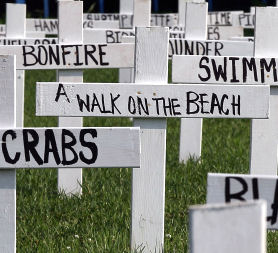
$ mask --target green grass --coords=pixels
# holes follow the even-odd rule
[[[17,252],[45,252],[49,253],[66,252],[107,252],[111,253],[130,252],[129,242],[130,238],[131,176],[131,169],[84,169],[83,184],[83,194],[81,198],[75,197],[69,198],[57,192],[57,169],[51,169],[17,170]],[[206,190],[206,178],[208,172],[239,173],[248,173],[250,120],[235,120],[205,119],[203,129],[203,147],[202,158],[198,161],[192,159],[186,165],[178,164],[179,120],[171,118],[168,122],[167,137],[167,166],[166,189],[165,230],[165,252],[187,252],[188,238],[188,206],[195,204],[205,204]],[[55,81],[55,71],[26,71],[25,102],[25,126],[57,126],[57,119],[53,117],[35,117],[35,81]],[[111,82],[117,82],[117,70],[91,70],[84,72],[84,81]],[[131,124],[128,119],[94,118],[86,118],[84,125],[89,126],[127,126]],[[277,253],[278,237],[277,232],[268,232],[268,253]]]

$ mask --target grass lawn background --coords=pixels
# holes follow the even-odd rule
[[[69,198],[57,192],[57,169],[26,169],[17,171],[17,252],[56,252],[107,252],[111,253],[130,252],[131,194],[131,169],[83,169],[83,194],[81,198],[75,197]],[[248,173],[249,161],[249,154],[250,120],[212,119],[204,119],[203,132],[202,158],[198,161],[192,159],[186,165],[178,164],[179,130],[179,119],[169,119],[167,133],[167,153],[165,219],[165,252],[187,252],[188,240],[188,206],[195,204],[204,204],[206,197],[206,178],[208,172],[237,173]],[[26,71],[25,94],[25,127],[57,127],[57,117],[35,117],[35,81],[56,81],[56,71]],[[84,82],[118,82],[118,70],[84,70]],[[95,118],[84,118],[84,126],[131,126],[129,119]],[[278,232],[268,232],[268,253],[278,253]]]

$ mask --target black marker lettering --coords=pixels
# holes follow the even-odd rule
[[[56,163],[58,165],[61,163],[55,137],[54,133],[52,129],[48,129],[46,130],[45,131],[45,148],[44,159],[44,163],[48,163],[49,161],[49,155],[51,151],[53,155]]]
[[[209,58],[205,56],[203,56],[200,61],[199,64],[199,68],[204,68],[207,73],[207,77],[202,77],[199,73],[198,76],[200,79],[200,80],[205,82],[209,80],[211,76],[209,67],[208,66],[203,64],[203,60],[204,61],[207,63],[209,63]]]
[[[243,57],[242,61],[243,67],[243,82],[245,83],[247,79],[247,66],[250,71],[253,71],[254,79],[257,83],[258,80],[258,77],[257,72],[256,63],[254,58],[250,58],[250,62],[246,57]]]
[[[33,53],[35,50],[34,46],[24,46],[22,47],[23,51],[23,58],[24,60],[23,65],[26,66],[32,66],[37,64],[38,60],[37,56]],[[27,64],[27,55],[28,55],[32,56],[34,60],[32,61],[29,60]],[[31,49],[31,50],[27,52],[26,49]]]
[[[63,84],[59,83],[59,85],[56,95],[55,102],[59,102],[58,101],[61,95],[66,96],[67,101],[70,103],[70,101],[67,95],[64,87]],[[63,93],[62,91],[63,89]]]
[[[72,132],[66,129],[62,129],[62,158],[63,156],[62,163],[64,165],[71,165],[75,164],[78,160],[78,156],[74,149],[72,148],[77,142],[75,138],[75,137]],[[70,160],[68,160],[66,154],[66,150],[70,150],[73,155],[73,158]],[[72,139],[68,142],[66,142],[66,138],[67,140],[68,138]]]
[[[217,67],[216,63],[214,59],[211,59],[213,70],[215,77],[216,81],[219,81],[220,75],[223,80],[223,82],[226,82],[227,80],[227,70],[226,72],[227,66],[227,59],[225,56],[224,59],[223,68],[221,64],[218,66]]]
[[[31,129],[23,129],[23,137],[25,154],[25,158],[26,162],[29,162],[30,160],[30,155],[31,153],[33,158],[34,158],[38,165],[42,165],[43,163],[43,161],[36,150],[36,146],[38,145],[39,141],[39,136],[35,130]],[[32,139],[32,140],[29,139],[28,135],[31,135]]]
[[[225,180],[225,201],[226,203],[230,203],[232,199],[241,200],[241,201],[245,201],[245,199],[243,197],[243,196],[248,190],[248,186],[244,179],[239,177],[226,177]],[[242,186],[242,190],[236,193],[231,193],[230,182],[231,180],[235,180],[239,182]]]
[[[187,100],[186,98],[187,103],[187,107],[186,110],[187,114],[197,114],[199,111],[199,107],[197,103],[195,102],[198,101],[199,97],[200,96],[196,93],[191,91],[189,92],[186,93]],[[197,107],[196,108],[195,110],[189,110],[191,109],[190,105],[193,104]],[[194,98],[192,98],[191,94],[192,96],[193,94]]]
[[[98,45],[99,49],[100,64],[102,66],[106,66],[110,64],[108,62],[104,62],[103,60],[103,56],[106,55],[106,52],[103,51],[103,48],[108,46],[105,44],[103,45]]]
[[[97,133],[96,129],[82,129],[80,132],[80,142],[83,147],[88,147],[86,148],[90,149],[92,156],[91,158],[86,158],[82,150],[79,154],[80,160],[89,165],[95,163],[96,160],[98,156],[98,149],[97,145],[93,142],[89,142],[85,140],[85,135],[87,134],[91,134],[92,138],[97,138]]]
[[[2,137],[2,150],[4,158],[7,163],[14,164],[19,161],[20,156],[20,152],[16,152],[16,153],[14,157],[15,158],[11,158],[8,151],[7,146],[7,136],[10,135],[12,139],[12,140],[16,139],[16,132],[12,130],[9,130],[5,131]]]

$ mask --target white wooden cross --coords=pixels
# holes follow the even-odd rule
[[[26,36],[26,5],[24,4],[15,4],[7,3],[6,6],[6,37],[11,38],[23,38],[23,40]],[[17,113],[16,122],[16,126],[19,127],[23,127],[24,123],[24,83],[25,75],[24,70],[17,70],[16,75],[17,79],[16,84],[17,95],[16,102],[17,100],[16,109]]]
[[[256,175],[232,174],[223,174],[209,173],[207,180],[207,203],[211,204],[214,203],[225,203],[244,202],[250,200],[265,200],[267,204],[267,211],[265,217],[266,222],[267,220],[267,228],[271,230],[278,230],[278,186],[278,176]]]
[[[208,40],[200,39],[196,40],[188,39],[170,39],[169,53],[169,57],[172,57],[174,55],[200,55],[223,56],[253,56],[254,47],[254,43],[249,41],[240,41],[218,40]]]
[[[266,208],[266,203],[263,201],[250,201],[246,203],[222,204],[213,204],[201,206],[193,206],[189,208],[189,252],[192,253],[249,253],[266,253],[266,224],[265,220]]]
[[[68,83],[64,82],[54,83],[37,83],[36,115],[41,116],[45,115],[68,116],[135,117],[134,125],[141,127],[141,141],[142,145],[140,170],[134,168],[132,179],[132,222],[131,241],[132,249],[145,248],[145,252],[163,251],[165,184],[166,117],[219,117],[244,118],[253,117],[264,118],[268,117],[269,86],[247,86],[191,85],[185,84],[167,85],[168,47],[169,36],[166,28],[137,28],[136,33],[135,72],[135,84],[102,84]]]
[[[8,169],[6,170],[1,170],[0,174],[0,236],[1,240],[0,249],[1,252],[15,252],[16,238],[16,169]],[[16,92],[15,94],[16,87],[16,83],[15,78],[16,74],[15,63],[15,56],[0,56],[0,86],[2,91],[0,98],[0,113],[1,117],[0,124],[0,128],[16,128],[16,117],[15,110],[16,112],[15,102]]]
[[[277,175],[277,155],[278,133],[277,129],[278,119],[278,115],[277,111],[278,105],[278,92],[276,78],[272,76],[277,74],[276,61],[275,59],[273,63],[268,61],[269,65],[264,67],[270,72],[266,78],[264,83],[271,84],[270,111],[270,117],[268,120],[264,121],[253,120],[251,128],[250,173],[253,174]],[[256,18],[255,41],[255,48],[254,52],[256,57],[265,58],[278,58],[278,48],[277,50],[278,35],[275,28],[278,24],[278,7],[268,7],[266,8],[256,8]]]
[[[13,54],[17,55],[17,69],[48,69],[71,70],[74,72],[64,72],[65,78],[70,74],[73,76],[71,81],[82,81],[82,79],[77,79],[78,76],[77,73],[79,69],[92,68],[130,68],[134,66],[134,45],[132,44],[113,45],[101,44],[81,44],[82,40],[77,41],[78,32],[82,34],[82,10],[83,12],[82,2],[68,1],[64,1],[58,4],[62,5],[61,9],[68,7],[68,8],[64,13],[76,12],[71,15],[67,15],[66,17],[70,17],[71,21],[77,25],[72,24],[69,31],[68,29],[70,21],[64,21],[60,22],[61,27],[66,25],[66,29],[61,29],[63,33],[62,43],[67,43],[67,45],[58,44],[56,45],[37,45],[15,46],[0,46],[0,54]],[[61,183],[58,183],[63,190],[67,193],[81,193],[80,183],[82,182],[82,177],[81,170],[76,170],[76,177],[71,177],[71,180],[67,179],[64,180],[65,184]],[[76,28],[76,32],[72,33],[72,28]],[[74,169],[68,172],[74,175]],[[69,37],[67,37],[66,33],[70,33]],[[79,40],[83,37],[79,36]],[[74,41],[74,36],[77,40]],[[74,124],[70,126],[77,126]],[[66,122],[68,119],[64,119]],[[61,179],[61,173],[59,178]]]
[[[185,78],[181,75],[174,72],[177,70],[181,71],[190,66],[191,70],[186,80],[190,82],[199,83],[218,83],[269,84],[271,85],[271,96],[270,105],[271,115],[269,120],[253,120],[251,131],[251,147],[250,170],[251,174],[260,174],[277,175],[277,141],[278,137],[276,127],[278,122],[276,114],[277,102],[277,71],[276,67],[277,63],[275,56],[276,45],[274,41],[278,41],[274,34],[275,29],[272,22],[276,22],[275,15],[278,17],[277,7],[270,7],[266,8],[257,8],[256,11],[257,16],[256,21],[256,25],[255,57],[207,57],[199,56],[187,58],[175,55],[173,60],[177,67],[173,71],[173,82],[183,82]],[[269,25],[273,30],[265,29],[265,25]],[[200,66],[197,68],[192,68],[193,65]]]
[[[186,162],[190,155],[199,158],[201,154],[202,126],[202,119],[195,119],[185,118],[181,119],[180,128],[179,162]],[[185,20],[185,39],[198,40],[205,40],[207,36],[207,20],[208,4],[206,3],[199,4],[191,3],[187,3],[185,9],[186,9]],[[177,66],[172,65],[175,67],[171,70],[176,71]],[[174,77],[172,81],[174,82]],[[198,13],[198,15],[195,14]]]
[[[0,103],[0,136],[1,140],[0,155],[0,252],[16,252],[16,172],[15,168],[47,168],[60,166],[65,167],[75,167],[80,166],[89,168],[100,167],[140,167],[140,135],[139,128],[30,128],[16,128],[16,107],[15,56],[0,56],[0,86],[1,90]]]

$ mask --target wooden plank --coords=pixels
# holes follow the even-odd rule
[[[271,114],[269,120],[263,121],[252,120],[251,132],[250,167],[250,174],[256,174],[277,175],[277,154],[278,132],[277,133],[278,115],[276,112],[278,104],[278,88],[277,87],[271,87],[270,94],[270,108]],[[278,27],[278,9],[275,7],[269,7],[267,8],[256,8],[256,19],[255,42],[255,57],[278,57],[278,50],[277,46],[278,40],[278,35],[275,31],[275,27]],[[270,78],[272,78],[270,73]]]
[[[3,33],[5,36],[6,30],[6,25],[2,24],[0,24],[0,32],[1,36]]]
[[[137,83],[133,85],[121,83],[53,83],[37,83],[36,111],[36,115],[41,116],[79,116],[122,117],[161,118],[186,117],[193,118],[197,117],[214,118],[268,118],[269,94],[270,87],[267,85],[256,85],[258,86],[244,85],[239,86],[231,85],[204,85],[189,84],[163,85],[153,84],[145,82],[144,84]]]
[[[207,39],[212,40],[226,40],[232,37],[243,37],[244,35],[244,31],[243,27],[239,26],[208,26],[208,35]]]
[[[223,174],[209,173],[207,183],[207,203],[226,203],[253,200],[259,199],[267,201],[267,211],[266,216],[267,224],[267,228],[273,230],[273,229],[278,230],[277,211],[276,205],[278,197],[278,176],[256,175],[230,174]]]
[[[6,32],[6,36],[13,38],[25,38],[26,34],[26,4],[6,4],[6,25],[7,23]],[[24,127],[24,100],[25,74],[24,70],[17,70],[16,75],[16,127]]]
[[[120,167],[140,167],[140,147],[139,128],[26,128],[22,129],[1,129],[0,132],[1,139],[4,140],[0,148],[0,168],[53,168],[60,167],[71,168],[82,167],[90,168],[111,167],[115,168]]]
[[[186,12],[186,4],[187,2],[198,3],[202,3],[206,1],[202,0],[178,0],[178,25],[180,26],[184,26],[185,22]]]
[[[88,24],[87,21],[84,21],[83,24],[83,28],[86,29],[86,28],[89,29],[119,29],[120,27],[120,25],[119,21],[100,21],[102,20],[96,21],[96,20],[94,21],[90,21]]]
[[[184,0],[178,0],[178,22],[179,26],[184,26],[185,22],[185,7],[186,1]]]
[[[135,30],[131,29],[89,29],[91,30],[86,29],[82,32],[84,32],[84,43],[90,44],[91,43],[115,43],[119,43],[123,42],[122,39],[123,36],[135,36]]]
[[[0,54],[15,54],[17,57],[17,69],[76,69],[101,68],[109,68],[134,67],[134,44],[130,43],[122,44],[93,44],[83,45],[75,43],[64,45],[60,44],[55,45],[13,46],[0,46]]]
[[[61,44],[69,44],[74,43],[79,44],[83,44],[83,29],[82,25],[83,21],[83,2],[66,1],[68,2],[58,2],[59,33],[58,37]],[[58,189],[63,192],[70,196],[73,195],[78,195],[82,194],[82,168],[76,168],[72,170],[60,168],[58,170]],[[80,70],[60,70],[57,74],[58,81],[79,82],[83,82],[83,72]],[[63,118],[59,117],[58,122],[58,127],[83,127],[83,119],[78,117],[74,118]]]
[[[243,11],[217,11],[215,12],[208,12],[208,25],[221,26],[230,26],[235,25],[235,22],[239,15],[239,14],[243,14]]]
[[[207,29],[207,20],[208,4],[206,3],[197,3],[187,2],[186,5],[186,17],[184,29],[185,35],[185,39],[197,40],[200,39],[206,39]],[[198,13],[198,15],[195,14]]]
[[[134,13],[133,11],[134,16],[133,21],[133,25],[134,27],[139,26],[146,26],[144,27],[150,26],[151,18],[151,0],[134,0]]]
[[[7,38],[0,39],[0,45],[37,45],[44,44],[42,45],[54,44],[58,44],[58,39],[56,38],[18,38],[9,38],[5,37]]]
[[[134,68],[120,68],[118,73],[119,79],[118,77],[119,83],[133,83],[134,81]],[[123,37],[123,42],[131,42],[129,41],[135,39],[135,35],[134,37]]]
[[[0,252],[16,252],[16,170],[11,169],[9,170],[4,170],[0,171],[0,235],[1,241],[0,248]],[[0,124],[0,128],[14,128],[16,125],[16,102],[15,97],[16,83],[15,56],[0,56],[0,87],[2,91],[0,98],[0,113],[1,119]]]
[[[166,128],[167,124],[165,119],[134,119],[134,126],[140,126],[141,148],[141,163],[140,170],[133,168],[132,175],[132,210],[131,249],[141,251],[162,253],[164,245],[164,219],[165,199],[166,141]],[[135,73],[135,83],[146,83],[163,84],[159,87],[167,87],[168,72],[168,47],[169,33],[168,28],[153,27],[147,28],[140,27],[136,29]],[[126,85],[132,87],[137,85]]]
[[[119,11],[121,15],[126,14],[133,14],[133,0],[120,0],[120,8],[119,6],[120,10]]]
[[[174,26],[178,25],[178,14],[176,13],[170,13],[162,14],[164,13],[160,13],[158,14],[152,14],[151,17],[151,26],[158,26],[167,27]]]
[[[174,39],[170,39],[169,56],[170,58],[173,55],[198,55],[221,56],[240,56],[244,55],[249,56],[253,56],[254,47],[254,43],[245,41],[238,41],[216,40],[196,40]]]
[[[28,32],[43,32],[49,35],[57,35],[58,33],[58,19],[32,19],[28,18],[26,21],[26,28]]]
[[[238,20],[235,22],[241,26],[245,28],[254,28],[255,24],[255,13],[243,13],[238,15]]]
[[[126,13],[85,13],[83,15],[84,23],[87,21],[118,21],[119,23],[120,28],[122,28],[129,29],[133,27],[133,5],[133,1],[130,1],[130,2],[127,6],[125,2],[123,5],[122,3],[120,8],[124,9],[125,8],[126,10],[132,7],[132,9],[128,10],[130,11]],[[91,22],[92,26],[94,22]],[[131,13],[128,13],[130,12],[131,10]],[[129,0],[124,0],[127,1]]]
[[[197,119],[189,118],[182,118],[180,125],[180,131],[179,154],[179,162],[185,162],[192,156],[198,159],[201,155],[202,139],[202,118]],[[188,39],[192,39],[205,40],[207,36],[207,21],[208,3],[186,3],[185,30],[185,37]],[[198,15],[195,14],[198,13]]]
[[[209,56],[174,56],[173,57],[173,75],[172,73],[173,82],[183,82],[185,81],[191,83],[208,83],[231,84],[259,84],[278,85],[278,75],[276,67],[278,60],[277,58],[251,57],[247,57],[239,56],[235,57]],[[190,71],[186,70],[190,69]]]
[[[233,37],[229,38],[229,40],[236,41],[245,41],[254,42],[254,37],[248,37],[250,36],[246,37],[248,36],[244,37]]]
[[[26,27],[26,5],[24,4],[15,4],[7,3],[6,6],[6,35],[7,37],[16,38],[20,37],[23,38],[25,37]]]
[[[189,229],[190,253],[239,253],[266,253],[266,223],[265,221],[266,205],[265,201],[255,201],[257,202],[239,203],[226,205],[220,204],[198,206],[194,206],[189,209],[189,221],[190,219]]]

